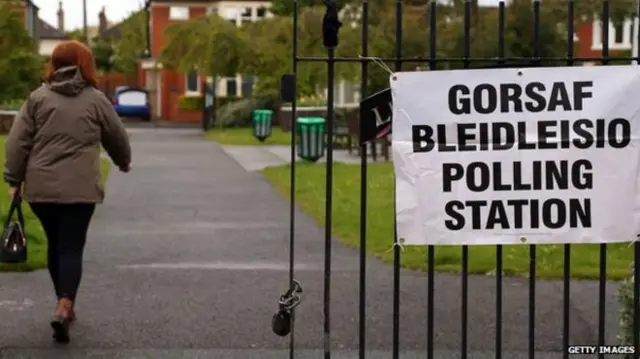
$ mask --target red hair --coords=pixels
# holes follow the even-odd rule
[[[71,66],[77,66],[79,69],[84,79],[93,86],[97,88],[97,80],[95,60],[92,52],[87,46],[80,42],[75,40],[67,40],[69,41],[64,41],[57,45],[53,51],[46,71],[45,80],[50,83],[53,80],[55,71],[61,68]]]

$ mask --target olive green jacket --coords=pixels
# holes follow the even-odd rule
[[[15,118],[6,142],[6,159],[4,169],[4,181],[13,186],[23,185],[23,198],[30,202],[63,203],[101,203],[104,198],[104,192],[101,182],[100,165],[100,143],[103,146],[115,164],[120,167],[126,167],[131,161],[131,151],[128,136],[124,126],[105,95],[86,82],[78,68],[74,66],[59,69],[51,82],[44,84],[30,94]]]

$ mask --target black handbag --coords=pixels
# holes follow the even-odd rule
[[[25,263],[27,260],[27,241],[24,232],[24,227],[25,223],[21,205],[21,197],[17,192],[12,201],[4,226],[4,230],[1,238],[0,255],[0,262],[9,263]],[[11,220],[15,211],[17,215],[18,221]]]

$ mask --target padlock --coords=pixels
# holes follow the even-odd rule
[[[273,315],[272,322],[272,329],[275,334],[282,337],[286,336],[290,333],[291,329],[291,315],[289,311],[285,309],[281,309]]]

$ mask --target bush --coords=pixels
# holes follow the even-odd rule
[[[279,104],[279,99],[268,96],[255,96],[257,97],[241,99],[224,105],[218,108],[216,112],[216,127],[243,127],[251,125],[252,114],[253,110],[260,109],[269,109],[275,112],[271,120],[275,120],[275,113],[277,112]]]
[[[17,111],[21,108],[24,101],[23,99],[17,99],[13,100],[9,100],[2,103],[0,103],[0,110],[11,111]]]
[[[280,93],[274,93],[272,94],[268,94],[258,95],[254,97],[255,100],[258,107],[262,109],[268,109],[274,111],[274,116],[279,111],[282,104],[280,98]]]
[[[622,282],[618,292],[618,299],[620,306],[620,332],[618,335],[619,344],[627,345],[633,343],[633,329],[634,295],[634,277],[632,273],[631,277]],[[633,267],[632,272],[633,274]]]
[[[325,98],[316,96],[311,96],[307,97],[303,97],[299,99],[298,98],[297,105],[301,106],[316,107],[326,107],[327,105],[327,101]]]
[[[25,97],[41,84],[41,76],[44,68],[42,60],[38,52],[38,43],[26,30],[23,19],[18,11],[12,11],[12,2],[0,1],[0,34],[0,51],[1,55],[0,60],[0,103],[11,100]]]
[[[204,100],[202,96],[198,95],[185,95],[180,97],[177,105],[180,110],[185,111],[202,111],[204,104]]]
[[[228,104],[239,101],[244,99],[242,97],[234,96],[226,96],[222,97],[216,97],[215,102],[216,109],[220,109],[220,108],[225,106]]]
[[[254,106],[252,99],[245,99],[230,103],[229,103],[219,108],[216,112],[216,122],[215,120],[216,127],[241,127],[250,125],[252,113]]]
[[[200,95],[185,95],[179,98],[178,105],[178,109],[185,111],[201,111],[204,106],[204,97]],[[215,102],[216,109],[220,109],[228,104],[233,103],[239,101],[243,99],[242,97],[232,96],[226,96],[222,97],[216,97]]]

